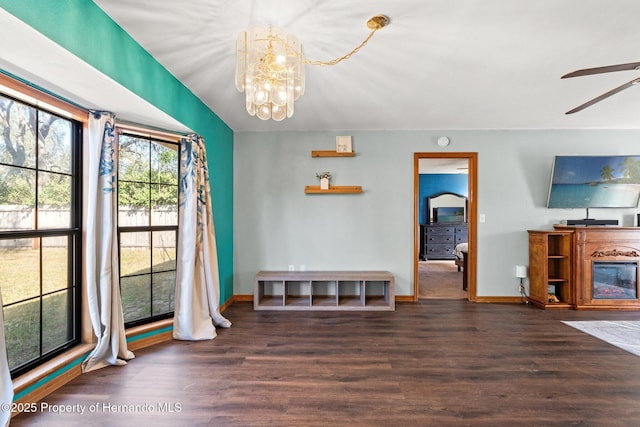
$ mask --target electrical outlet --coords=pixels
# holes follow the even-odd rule
[[[306,266],[303,264],[302,263],[299,267],[299,271],[304,271],[306,270]]]
[[[295,266],[293,265],[289,265],[288,268],[289,271],[295,271]]]

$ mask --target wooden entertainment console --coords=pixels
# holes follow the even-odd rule
[[[632,227],[602,226],[571,226],[555,225],[553,230],[544,231],[536,230],[529,230],[530,302],[540,308],[549,309],[557,308],[623,310],[640,310],[640,298],[638,273],[640,272],[640,228]]]

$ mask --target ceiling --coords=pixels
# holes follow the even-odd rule
[[[607,2],[600,0],[349,0],[191,0],[187,2],[164,0],[94,0],[98,5],[236,131],[267,130],[347,130],[498,129],[631,128],[640,128],[640,90],[629,89],[584,111],[568,116],[564,112],[640,75],[639,70],[561,80],[560,76],[575,69],[640,61],[638,49],[640,4],[637,0]],[[306,67],[307,91],[295,104],[295,116],[282,122],[264,121],[246,114],[243,95],[234,88],[236,34],[252,25],[271,24],[294,34],[303,42],[306,57],[326,61],[347,53],[368,35],[366,21],[375,14],[386,14],[391,20],[356,56],[333,67]]]
[[[184,3],[171,0],[93,0],[235,131],[313,130],[587,129],[591,128],[640,129],[640,90],[631,88],[576,114],[565,115],[565,111],[639,76],[640,71],[628,71],[560,80],[560,76],[576,69],[640,61],[638,50],[640,3],[636,0],[607,2],[600,0],[351,0],[347,1],[329,0],[190,0]],[[306,67],[306,93],[296,102],[294,116],[281,122],[263,121],[246,113],[243,94],[234,88],[236,34],[252,25],[271,24],[294,34],[303,42],[306,58],[327,61],[349,52],[369,34],[365,21],[375,14],[386,14],[392,21],[353,57],[333,67]],[[0,65],[29,79],[35,73],[36,49],[18,47],[4,51]],[[58,85],[69,90],[79,76],[83,84],[76,93],[96,87],[89,82],[88,67],[64,67],[59,54],[44,71],[48,76],[57,70],[69,81]],[[89,92],[78,99],[103,99]],[[117,90],[104,95],[119,99]],[[139,120],[135,115],[121,114],[134,120]],[[158,123],[168,120],[159,116]],[[37,74],[32,81],[39,83]]]
[[[419,174],[468,174],[469,170],[468,159],[464,158],[420,158],[418,167],[419,171]]]

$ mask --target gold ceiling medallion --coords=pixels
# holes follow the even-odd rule
[[[372,30],[377,30],[382,28],[389,24],[389,18],[383,15],[376,15],[368,20],[367,23],[367,27]]]
[[[279,121],[292,116],[294,111],[294,101],[304,94],[305,84],[304,65],[331,66],[349,58],[359,51],[371,39],[375,32],[389,24],[389,18],[383,15],[376,15],[368,20],[366,25],[372,31],[363,42],[347,54],[330,61],[321,61],[309,60],[304,57],[301,43],[294,35],[288,34],[276,27],[255,27],[240,33],[237,38],[236,57],[236,72],[235,81],[237,89],[241,92],[245,92],[247,112],[252,116],[256,115],[263,120],[271,119]]]

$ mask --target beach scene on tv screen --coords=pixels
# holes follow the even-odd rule
[[[437,207],[437,222],[464,222],[464,207]]]
[[[640,156],[557,156],[555,159],[548,203],[548,208],[586,208],[593,207],[628,208],[637,207],[640,194]]]

